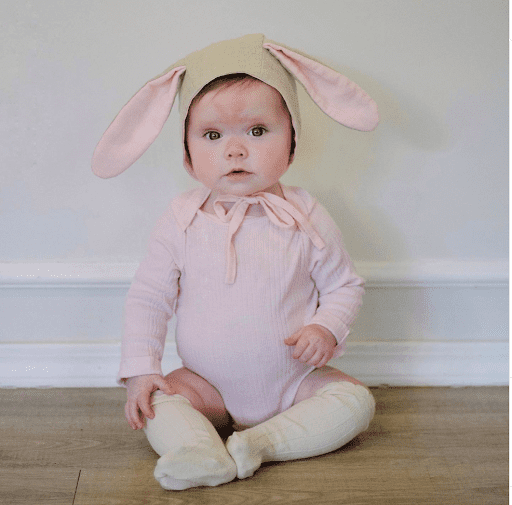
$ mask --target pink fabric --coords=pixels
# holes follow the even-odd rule
[[[339,123],[348,127],[363,131],[371,131],[377,127],[379,119],[377,105],[360,87],[346,77],[320,63],[285,48],[272,43],[264,43],[263,47],[267,48],[302,84],[315,103],[328,115]]]
[[[304,229],[311,227],[326,247],[316,247],[309,235],[297,225],[282,227],[269,218],[272,213],[256,217],[246,215],[236,233],[230,238],[230,223],[199,210],[211,192],[205,188],[199,188],[174,199],[153,232],[146,257],[139,268],[127,298],[121,362],[118,379],[150,373],[162,374],[161,363],[169,318],[177,314],[176,343],[183,365],[203,377],[220,391],[227,409],[239,426],[253,426],[291,407],[300,382],[314,369],[291,358],[293,350],[282,342],[306,324],[315,323],[328,328],[337,338],[336,356],[343,354],[349,329],[359,310],[363,292],[363,280],[358,277],[344,248],[341,233],[323,207],[303,189],[282,186],[286,203],[293,207],[292,213],[300,213]],[[226,261],[226,244],[232,240],[236,249],[237,274],[233,284],[225,283]]]
[[[290,228],[297,225],[305,232],[316,247],[321,250],[325,245],[323,241],[309,223],[303,214],[285,200],[273,194],[262,192],[247,197],[227,196],[222,196],[217,198],[214,203],[214,209],[217,216],[224,222],[229,224],[226,252],[226,283],[232,284],[235,280],[236,274],[236,253],[234,245],[234,236],[240,227],[244,219],[246,213],[250,205],[259,204],[263,207],[270,221],[277,226],[283,228]],[[226,211],[222,205],[223,202],[234,204],[230,210]]]
[[[180,77],[186,70],[184,65],[173,69],[162,76],[147,83],[122,109],[102,137],[93,154],[92,169],[95,174],[103,178],[109,178],[120,174],[135,162],[149,147],[160,133],[171,111],[178,89]]]
[[[104,179],[119,175],[138,159],[149,147],[160,133],[168,117],[179,88],[183,102],[189,104],[193,97],[186,94],[199,91],[192,86],[185,86],[185,90],[181,89],[181,78],[203,83],[202,78],[207,74],[209,81],[224,74],[229,67],[229,73],[236,71],[246,71],[240,66],[239,51],[241,46],[246,48],[252,44],[260,45],[265,38],[262,34],[243,37],[222,43],[229,51],[216,52],[219,46],[214,44],[181,60],[171,70],[147,83],[123,108],[102,137],[93,155],[92,168],[94,173]],[[361,88],[344,76],[310,58],[271,42],[264,42],[263,46],[274,56],[265,53],[269,58],[261,60],[261,51],[254,47],[246,53],[249,74],[266,82],[272,74],[271,84],[280,92],[288,105],[295,129],[297,143],[299,133],[299,112],[295,88],[289,89],[290,74],[302,84],[310,96],[325,113],[343,125],[363,131],[373,130],[378,124],[377,105]],[[184,168],[195,177],[185,157]],[[182,127],[186,118],[182,117]],[[182,109],[182,116],[187,112]]]

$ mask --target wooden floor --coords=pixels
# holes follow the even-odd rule
[[[0,389],[0,504],[5,505],[116,505],[190,504],[249,505],[317,505],[338,504],[363,505],[508,504],[508,387],[479,388],[372,388],[377,402],[377,413],[368,431],[334,453],[301,461],[266,464],[251,478],[212,488],[199,488],[178,492],[163,491],[151,475],[157,456],[148,445],[142,432],[133,432],[123,418],[124,389]]]

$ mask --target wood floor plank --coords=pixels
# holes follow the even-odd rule
[[[372,388],[377,404],[377,411],[368,431],[334,453],[300,461],[265,464],[253,477],[214,488],[201,488],[177,492],[163,491],[152,475],[157,456],[149,446],[142,432],[133,432],[124,420],[123,407],[126,393],[121,389],[0,389],[0,504],[135,505],[149,504],[184,505],[191,504],[232,505],[302,504],[399,505],[503,505],[508,503],[508,387],[485,388]]]
[[[15,468],[0,468],[0,504],[5,505],[27,505],[31,504],[44,505],[72,505],[79,476],[79,469],[68,468],[31,466],[23,467],[19,466]]]

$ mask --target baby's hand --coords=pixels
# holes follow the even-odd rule
[[[125,416],[128,422],[133,429],[140,429],[144,427],[144,418],[147,417],[153,420],[154,416],[154,412],[151,406],[151,394],[155,391],[159,389],[166,394],[170,395],[174,394],[173,390],[164,377],[156,374],[131,377],[126,380],[127,396],[127,401],[125,405]]]
[[[302,328],[302,329],[283,341],[287,346],[295,346],[293,354],[293,358],[298,359],[299,361],[318,368],[322,367],[332,358],[337,342],[333,334],[323,326],[315,324],[311,324]]]

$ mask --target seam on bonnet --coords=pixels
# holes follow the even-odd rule
[[[265,37],[266,36],[262,35],[261,40],[260,63],[259,74],[260,78],[263,74],[263,67],[264,55],[264,51],[268,51],[263,45],[265,42]],[[268,77],[266,76],[265,77],[268,81]]]

